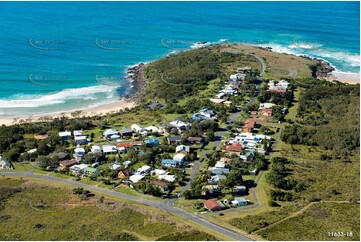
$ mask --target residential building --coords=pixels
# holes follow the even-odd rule
[[[237,206],[245,206],[249,203],[248,202],[245,198],[241,197],[235,197],[233,201],[231,201],[232,205]]]
[[[254,119],[246,119],[243,126],[243,132],[249,132],[249,133],[253,132],[254,129],[257,123],[256,122]]]
[[[132,161],[128,160],[129,161],[126,161],[122,163],[125,168],[127,168],[131,166],[132,165]]]
[[[59,132],[59,137],[63,140],[68,140],[69,138],[70,136],[71,138],[71,132],[69,131],[62,131],[64,132]]]
[[[183,153],[179,153],[177,154],[173,157],[173,161],[174,160],[180,163],[180,164],[184,162],[185,160],[186,162],[185,155]]]
[[[205,141],[206,140],[202,137],[195,137],[191,136],[187,138],[187,142],[191,144],[196,144],[194,143],[199,144],[203,144]]]
[[[147,147],[154,147],[159,145],[160,143],[160,138],[156,137],[157,138],[151,138],[144,141],[144,143],[145,143]]]
[[[202,186],[202,190],[201,194],[204,195],[213,195],[213,194],[218,192],[218,185],[204,185],[206,186]]]
[[[117,177],[119,178],[117,179],[123,179],[129,176],[130,176],[130,171],[127,169],[121,169],[119,172]]]
[[[117,131],[113,129],[108,129],[103,132],[103,136],[108,139],[111,139],[112,136],[117,135],[118,135],[118,131]]]
[[[170,125],[177,128],[179,132],[183,132],[181,131],[185,130],[189,129],[191,125],[190,123],[177,120],[170,122]]]
[[[180,163],[178,161],[169,159],[162,159],[161,164],[163,165],[161,166],[170,167],[175,167],[179,166]]]
[[[102,153],[102,151],[100,147],[101,146],[94,145],[93,147],[92,145],[91,152],[94,153]]]
[[[130,181],[134,184],[143,179],[144,179],[145,175],[134,174],[136,175],[131,175],[129,178]]]
[[[104,155],[105,154],[113,154],[117,153],[117,147],[112,145],[103,145],[102,147]]]
[[[276,106],[276,104],[272,103],[260,103],[259,106],[259,110],[261,110],[267,108],[273,108],[271,107]]]
[[[272,108],[264,108],[262,111],[262,115],[267,116],[272,116],[273,112]]]
[[[229,168],[214,168],[211,170],[212,174],[219,175],[225,174],[229,174],[230,172]]]
[[[72,174],[72,175],[77,176],[81,174],[83,174],[84,170],[89,166],[86,164],[81,164],[77,165],[74,165],[69,167],[69,169]]]
[[[233,143],[235,144],[227,145],[225,148],[225,152],[232,154],[235,154],[240,155],[240,153],[242,150],[242,145],[238,143]]]
[[[247,151],[245,155],[240,155],[239,158],[245,162],[250,162],[254,160],[255,156],[254,152],[250,151],[248,153]]]
[[[122,138],[127,137],[132,137],[133,133],[134,132],[130,129],[126,127],[121,127],[121,130],[120,128],[119,133]]]
[[[226,176],[225,175],[217,174],[219,175],[214,175],[210,177],[212,178],[208,179],[208,183],[213,184],[211,185],[215,185],[219,184],[220,181],[226,179]]]
[[[204,207],[210,211],[214,212],[217,211],[221,210],[225,208],[225,204],[224,206],[220,201],[208,200],[204,202]]]
[[[174,182],[176,178],[176,176],[174,175],[159,175],[158,178],[160,180],[164,180],[170,182]]]
[[[82,136],[83,135],[83,131],[81,130],[74,130],[73,133],[74,137],[78,136]]]
[[[234,186],[233,188],[233,192],[238,193],[244,194],[247,193],[247,189],[245,185],[244,187],[243,185],[241,186]]]
[[[60,152],[57,154],[58,160],[59,161],[66,160],[70,159],[70,155],[68,153],[64,152]]]
[[[59,162],[59,169],[62,170],[68,169],[70,167],[74,165],[79,164],[79,162],[78,161],[74,159],[70,160],[69,159],[67,160],[63,160]]]
[[[82,160],[83,156],[84,158],[85,152],[84,148],[79,147],[75,149],[74,148],[74,153],[73,155],[75,159],[79,161]]]
[[[34,139],[39,140],[43,140],[48,138],[48,135],[46,134],[42,135],[36,135],[35,134]]]
[[[169,187],[168,186],[165,182],[154,180],[150,182],[152,183],[151,184],[159,188],[160,188],[160,189],[163,193],[169,190]]]
[[[98,170],[96,168],[90,167],[86,167],[84,170],[84,175],[88,176],[97,177],[98,173]]]
[[[182,137],[183,136],[178,135],[177,136],[167,137],[168,145],[180,144]]]
[[[190,153],[190,147],[188,146],[182,145],[178,145],[176,148],[176,153],[180,153],[185,154],[185,155]]]
[[[14,169],[14,168],[11,162],[6,159],[5,157],[1,156],[0,157],[0,170],[7,170]]]
[[[87,144],[90,140],[87,139],[87,136],[76,136],[74,137],[75,145]]]

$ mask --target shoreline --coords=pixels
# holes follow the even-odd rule
[[[0,125],[7,125],[5,126],[26,122],[32,122],[43,121],[64,116],[72,119],[72,113],[79,112],[81,116],[93,116],[104,115],[111,112],[115,112],[127,108],[132,108],[139,105],[140,96],[144,93],[147,88],[147,83],[143,71],[144,67],[152,63],[157,60],[146,62],[142,62],[128,66],[125,77],[129,82],[129,88],[131,91],[119,100],[104,104],[98,105],[93,107],[67,111],[53,113],[49,113],[19,116],[20,115],[8,116],[0,116]],[[335,80],[343,83],[352,84],[360,84],[360,74],[343,72],[339,71],[332,66],[331,63],[326,60],[306,55],[298,55],[298,56],[319,61],[324,68],[321,72],[317,73],[317,79],[324,79],[331,82]],[[296,55],[294,54],[275,51],[272,47],[266,47],[254,45],[248,45],[277,53],[282,53],[292,55]]]
[[[25,116],[14,116],[0,117],[0,126],[3,125],[7,126],[21,123],[26,122],[39,122],[46,121],[50,119],[58,118],[62,117],[73,118],[72,113],[79,113],[79,116],[90,116],[88,117],[103,115],[113,112],[117,112],[124,109],[129,108],[133,108],[136,104],[134,100],[130,99],[122,99],[117,101],[93,107],[80,110],[76,110],[61,112],[45,114],[40,114]]]

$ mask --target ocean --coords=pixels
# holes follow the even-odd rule
[[[131,82],[125,78],[127,68],[141,62],[149,62],[175,52],[189,49],[197,42],[204,41],[215,43],[229,42],[271,47],[276,51],[297,54],[303,54],[324,59],[331,63],[340,74],[359,75],[360,67],[360,2],[354,2],[0,2],[0,85],[0,116],[26,115],[58,112],[96,106],[117,100],[131,91]]]

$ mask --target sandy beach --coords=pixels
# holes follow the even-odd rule
[[[360,75],[352,74],[341,72],[331,72],[329,77],[325,78],[325,79],[329,81],[336,80],[344,83],[355,84],[360,84]]]
[[[123,99],[118,101],[86,109],[80,110],[76,110],[63,112],[47,114],[43,114],[28,116],[18,116],[0,117],[0,125],[10,125],[25,122],[34,122],[63,116],[68,117],[72,117],[72,113],[76,111],[81,111],[80,116],[90,116],[103,115],[109,113],[118,111],[127,108],[131,108],[135,106],[135,101],[132,101]]]

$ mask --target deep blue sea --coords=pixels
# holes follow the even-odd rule
[[[305,54],[327,60],[340,72],[358,75],[360,68],[360,2],[354,2],[0,2],[0,116],[21,115],[56,112],[93,106],[119,99],[119,95],[127,93],[130,87],[129,81],[124,79],[126,68],[141,62],[148,62],[178,51],[190,48],[195,42],[204,41],[220,43],[227,39],[231,43],[239,43],[272,47],[277,51],[298,54]]]

